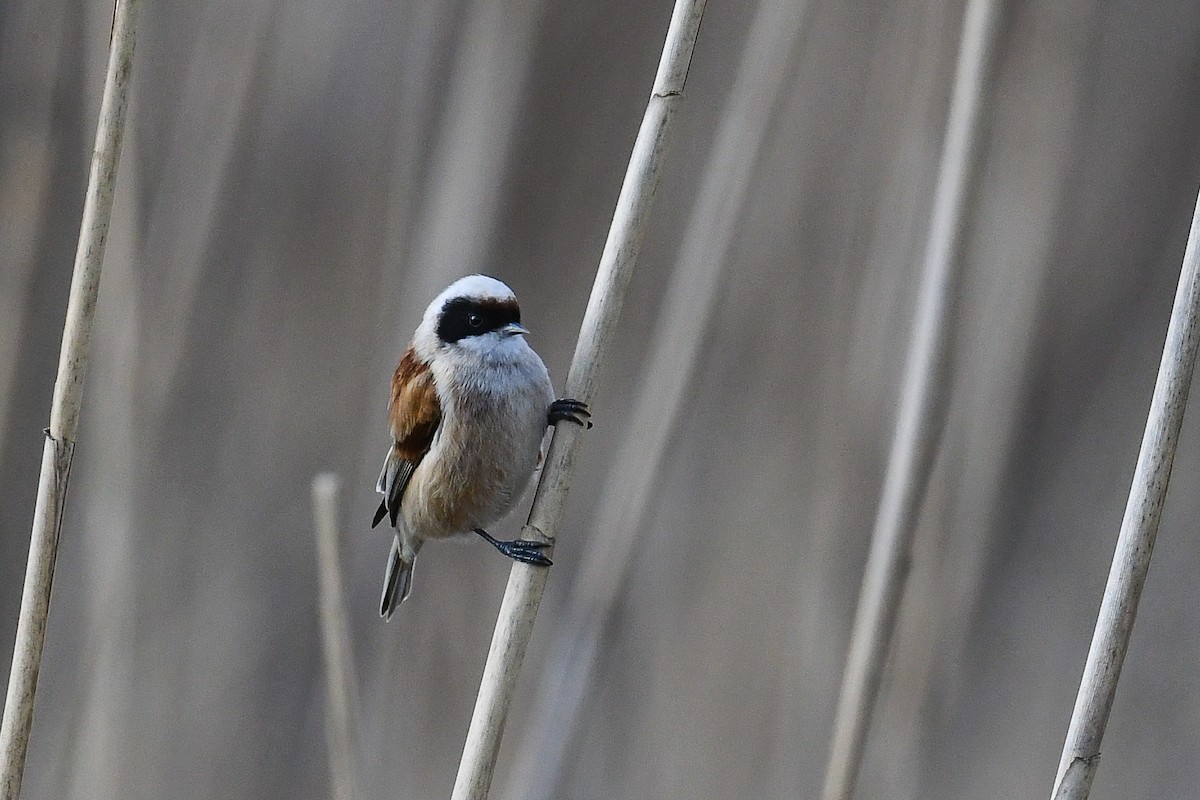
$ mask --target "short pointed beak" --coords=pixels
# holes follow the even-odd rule
[[[528,329],[518,323],[509,323],[500,328],[500,332],[502,336],[529,335]]]

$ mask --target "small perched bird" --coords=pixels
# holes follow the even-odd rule
[[[570,399],[557,400],[545,365],[526,341],[516,297],[506,284],[487,276],[469,275],[453,283],[431,302],[393,375],[388,417],[393,440],[376,487],[383,496],[371,527],[388,518],[396,533],[386,570],[380,612],[387,620],[410,592],[414,559],[425,541],[474,532],[514,560],[547,566],[552,563],[541,551],[547,544],[529,540],[498,541],[483,529],[507,513],[521,497],[540,460],[540,447],[547,426],[566,420],[591,428],[585,403]]]

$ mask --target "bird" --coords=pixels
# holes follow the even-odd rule
[[[565,420],[590,429],[588,404],[572,398],[557,399],[545,364],[527,342],[517,297],[505,283],[489,276],[474,274],[457,279],[430,302],[392,377],[388,419],[392,442],[375,488],[382,497],[372,523],[372,529],[386,518],[395,532],[387,565],[380,607],[381,617],[388,620],[411,591],[413,563],[424,542],[475,533],[511,559],[545,567],[553,562],[542,552],[549,544],[533,540],[500,541],[485,529],[503,516],[520,500],[541,459],[541,445],[547,428]]]

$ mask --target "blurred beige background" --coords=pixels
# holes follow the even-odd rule
[[[388,536],[369,530],[389,371],[430,297],[457,275],[482,270],[510,282],[560,387],[670,14],[670,1],[163,1],[144,5],[132,113],[104,279],[25,786],[24,798],[313,798],[328,797],[309,480],[329,468],[346,480],[343,559],[362,698],[360,776],[366,798],[448,796],[509,566],[479,541],[426,550],[411,599],[389,625],[375,613]],[[710,0],[669,162],[579,471],[497,774],[494,798],[526,798],[528,748],[539,742],[538,685],[577,637],[566,611],[594,603],[582,574],[622,568],[601,561],[603,493],[626,439],[647,353],[662,336],[663,293],[692,232],[729,227],[714,255],[720,275],[711,307],[697,291],[698,364],[677,366],[684,402],[660,421],[669,435],[618,602],[598,619],[599,660],[547,791],[557,798],[815,797],[820,785],[841,666],[891,430],[961,21],[962,4],[942,1],[772,3],[797,33],[753,23],[759,3]],[[1190,2],[1005,3],[956,298],[948,414],[918,534],[912,577],[860,784],[859,798],[1036,798],[1049,793],[1140,441],[1200,175],[1200,9]],[[0,11],[0,679],[7,675],[41,452],[108,38],[111,4],[9,0]],[[1185,424],[1170,495],[1093,798],[1189,797],[1200,778],[1199,445],[1195,407]],[[743,171],[747,184],[695,224],[707,177]],[[754,98],[731,96],[738,74],[751,74]],[[732,125],[751,145],[718,148]]]

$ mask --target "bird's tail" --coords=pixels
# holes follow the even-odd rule
[[[387,565],[380,609],[381,617],[386,620],[390,618],[400,604],[411,592],[412,576],[415,554],[405,554],[402,550],[400,539],[396,537],[393,542]]]

